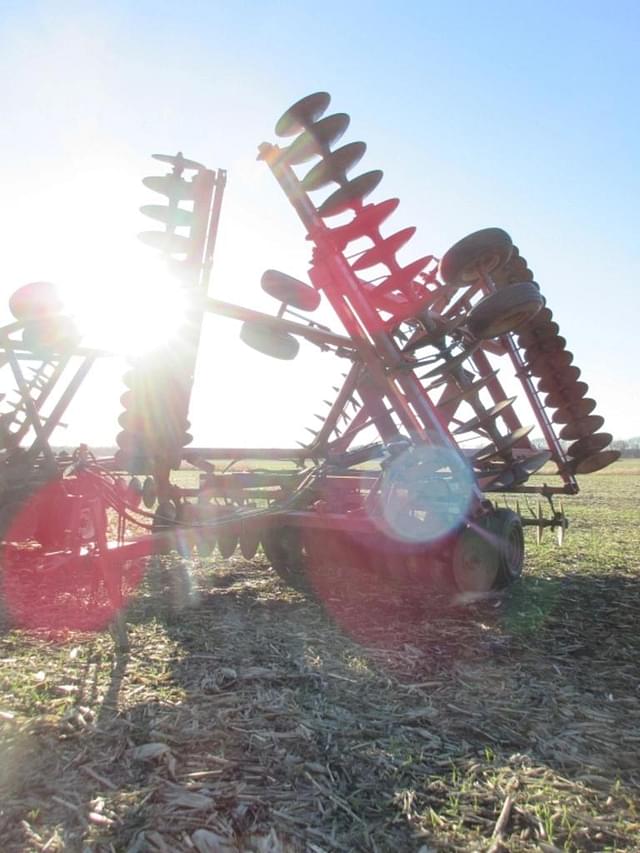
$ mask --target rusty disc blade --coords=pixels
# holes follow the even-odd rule
[[[252,560],[258,549],[260,542],[260,532],[257,527],[253,528],[248,527],[242,529],[239,538],[240,551],[246,560]]]
[[[545,393],[559,393],[565,388],[570,386],[579,379],[581,372],[574,364],[557,371],[550,371],[541,376],[537,384],[540,392]]]
[[[550,336],[541,340],[537,340],[524,347],[525,360],[530,361],[543,354],[552,353],[564,350],[566,346],[566,339],[559,335],[554,336]]]
[[[416,227],[407,227],[378,242],[378,243],[366,251],[353,263],[352,269],[357,271],[372,267],[382,263],[388,266],[395,265],[395,253],[406,244],[416,231]]]
[[[456,369],[465,361],[466,361],[479,346],[481,342],[477,342],[468,349],[463,351],[455,356],[447,357],[446,361],[424,374],[421,378],[423,379],[438,375],[443,376],[449,374]]]
[[[525,325],[526,331],[517,332],[519,346],[523,348],[534,346],[544,340],[549,338],[553,338],[559,335],[559,327],[557,323],[550,321],[542,324],[534,330],[530,328],[530,324]]]
[[[458,404],[469,399],[475,395],[493,379],[497,376],[499,371],[497,369],[477,380],[469,385],[458,390],[455,390],[449,395],[441,397],[437,404],[438,409]]]
[[[322,188],[333,182],[341,184],[347,180],[347,173],[360,161],[366,150],[366,144],[362,142],[352,142],[324,156],[307,174],[301,181],[302,188],[308,193]]]
[[[399,199],[393,198],[376,204],[366,205],[358,211],[352,221],[344,225],[331,229],[331,237],[341,250],[349,243],[365,236],[374,238],[380,225],[398,208]]]
[[[620,451],[614,450],[603,450],[577,462],[575,466],[575,474],[588,474],[603,469],[617,460],[621,456]]]
[[[480,449],[473,457],[475,464],[483,464],[499,457],[528,435],[534,429],[533,425],[529,426],[522,426],[506,436],[499,442],[492,444]]]
[[[326,218],[340,214],[351,208],[357,207],[365,197],[371,193],[379,184],[384,173],[380,170],[371,170],[349,181],[328,197],[318,208],[318,212],[321,217]]]
[[[563,407],[581,399],[585,396],[588,391],[588,384],[582,381],[577,381],[570,384],[561,390],[547,395],[545,402],[545,406],[556,409]]]
[[[567,424],[573,421],[584,417],[591,414],[596,406],[596,401],[591,398],[583,398],[565,406],[559,407],[552,417],[553,422],[557,424]]]
[[[341,138],[348,127],[350,122],[350,117],[344,113],[337,113],[323,118],[309,127],[305,132],[301,134],[286,148],[281,153],[280,157],[290,165],[297,165],[307,162],[314,157],[324,153],[336,142]]]
[[[607,447],[613,439],[612,435],[608,433],[595,433],[577,440],[567,449],[567,455],[576,459],[582,459],[600,451]]]
[[[534,376],[542,377],[552,372],[556,373],[569,366],[573,360],[573,354],[567,350],[561,350],[553,352],[541,354],[528,363],[529,369]]]
[[[553,313],[548,307],[544,306],[529,322],[523,325],[522,334],[541,328],[553,320]]]
[[[291,136],[305,129],[319,119],[328,108],[331,98],[328,92],[316,92],[305,97],[296,102],[280,117],[275,126],[276,135],[284,137]]]
[[[453,432],[454,436],[466,432],[472,431],[496,418],[507,408],[512,405],[516,398],[514,397],[504,399],[495,404],[491,407],[458,427]]]
[[[598,431],[604,425],[604,417],[597,415],[588,415],[567,424],[560,430],[559,439],[571,441],[590,435]]]

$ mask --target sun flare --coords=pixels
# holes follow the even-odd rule
[[[171,338],[184,320],[186,312],[185,293],[178,280],[168,273],[161,258],[139,256],[135,251],[127,258],[119,257],[117,265],[105,267],[92,276],[91,286],[87,287],[86,281],[72,276],[60,287],[66,306],[75,319],[84,346],[106,350],[119,355],[135,356],[151,351]]]

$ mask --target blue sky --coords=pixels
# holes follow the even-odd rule
[[[176,150],[230,172],[212,289],[222,297],[269,311],[270,305],[258,285],[261,271],[273,266],[304,278],[309,253],[299,223],[265,166],[255,161],[256,146],[263,140],[274,141],[274,121],[292,101],[318,88],[332,92],[334,109],[352,114],[348,139],[364,139],[369,148],[362,166],[386,171],[376,199],[397,195],[402,200],[393,225],[418,225],[410,253],[439,255],[464,234],[490,224],[505,227],[530,263],[610,430],[620,437],[640,434],[640,383],[637,376],[640,268],[639,73],[637,67],[640,8],[635,2],[489,3],[214,3],[28,3],[0,8],[0,72],[4,81],[0,129],[3,254],[0,260],[0,303],[23,281],[49,277],[94,302],[112,298],[127,314],[133,264],[143,265],[148,249],[138,246],[134,235],[146,225],[137,207],[152,200],[139,181],[156,170],[150,153]],[[289,365],[275,364],[243,348],[232,321],[208,319],[192,416],[197,442],[241,441],[282,444],[301,437],[337,368],[315,352]],[[110,441],[117,430],[120,363],[104,364],[85,385],[59,441]]]

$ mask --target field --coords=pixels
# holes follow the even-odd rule
[[[638,727],[640,627],[640,460],[628,460],[581,480],[582,494],[564,504],[571,526],[562,550],[548,532],[539,548],[528,530],[526,576],[505,595],[462,607],[389,585],[377,589],[338,579],[322,604],[284,587],[262,558],[199,562],[193,567],[191,592],[165,564],[150,569],[129,610],[131,653],[116,653],[110,634],[28,634],[0,622],[0,846],[3,851],[264,851],[471,851],[640,850],[640,731]]]

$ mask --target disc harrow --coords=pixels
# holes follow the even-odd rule
[[[153,155],[171,171],[143,179],[144,186],[165,199],[140,208],[164,230],[143,232],[140,239],[164,256],[188,303],[186,318],[162,348],[132,362],[125,375],[115,457],[98,461],[84,448],[71,461],[55,459],[47,441],[97,352],[83,349],[52,285],[37,283],[15,293],[10,305],[16,321],[1,329],[1,360],[13,373],[19,393],[0,416],[2,483],[13,482],[4,548],[13,555],[38,542],[37,559],[46,563],[53,546],[69,561],[92,560],[117,600],[126,563],[174,549],[184,556],[254,557],[260,546],[276,572],[289,584],[324,597],[336,570],[353,570],[373,584],[401,581],[413,589],[436,581],[473,595],[501,588],[518,579],[523,567],[523,526],[556,529],[562,539],[567,523],[563,508],[556,510],[553,497],[578,493],[577,475],[601,469],[617,458],[589,390],[527,262],[504,229],[490,227],[462,238],[440,257],[416,249],[416,227],[390,224],[400,208],[397,197],[369,200],[384,178],[380,168],[357,172],[367,150],[364,141],[341,142],[351,123],[347,113],[329,113],[330,95],[319,91],[296,102],[276,121],[275,134],[283,143],[261,143],[259,153],[304,226],[311,256],[307,282],[274,268],[263,273],[260,286],[278,305],[273,315],[210,297],[209,284],[226,176],[182,155]],[[240,321],[239,339],[259,353],[289,361],[310,345],[347,365],[308,428],[311,437],[294,448],[192,447],[189,407],[204,314],[208,312]],[[57,536],[14,525],[15,508],[44,481],[54,483],[63,512]],[[498,507],[497,494],[542,495],[550,506],[551,516]],[[42,409],[69,362],[79,356],[82,365],[49,414]],[[183,486],[171,474],[184,465],[199,473],[198,485]],[[340,332],[312,319],[321,306],[338,320]],[[20,493],[14,471],[26,468],[36,480]],[[107,544],[107,512],[117,517],[117,539]],[[41,520],[48,509],[39,496],[30,515]],[[536,428],[545,446],[531,440]],[[23,373],[20,359],[28,361],[29,375]]]

